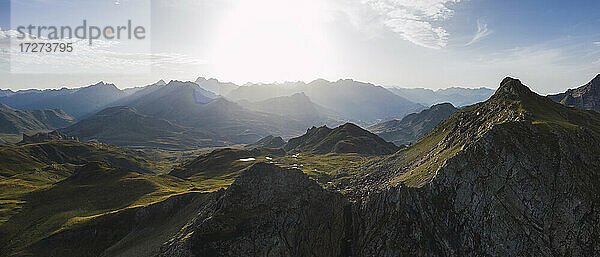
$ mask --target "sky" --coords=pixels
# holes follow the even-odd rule
[[[0,48],[11,46],[1,42],[8,38],[16,21],[38,24],[78,22],[74,20],[67,21],[61,13],[80,14],[77,19],[101,20],[112,16],[111,23],[136,17],[135,22],[147,18],[148,40],[144,41],[144,47],[132,46],[126,51],[124,45],[100,41],[88,50],[85,43],[75,44],[80,52],[52,63],[53,56],[34,59],[11,58],[13,67],[52,67],[49,72],[19,73],[11,72],[7,56],[0,53],[0,89],[80,87],[102,81],[113,83],[122,88],[147,85],[162,79],[193,80],[200,76],[238,83],[259,82],[311,81],[318,78],[333,80],[349,78],[387,87],[422,87],[436,89],[456,86],[496,88],[505,76],[517,77],[537,92],[543,94],[554,93],[585,84],[600,72],[600,0],[566,1],[538,0],[294,0],[91,0],[99,3],[93,8],[86,4],[75,4],[71,0],[9,0],[0,0]],[[139,10],[140,1],[149,6],[147,16],[138,13],[134,16],[113,10]],[[103,11],[112,11],[114,15],[97,15]],[[144,65],[149,65],[149,70],[135,70]],[[146,57],[151,63],[141,62]]]

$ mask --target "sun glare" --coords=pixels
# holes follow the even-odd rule
[[[214,47],[208,60],[214,68],[217,74],[235,79],[257,80],[272,79],[303,79],[321,74],[328,65],[330,49],[326,31],[327,14],[324,4],[313,0],[303,1],[260,0],[256,1],[237,1],[233,3],[233,8],[224,19],[214,39]]]

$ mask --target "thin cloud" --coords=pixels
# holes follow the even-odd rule
[[[489,30],[488,27],[487,23],[484,23],[479,20],[477,22],[477,28],[478,28],[476,33],[470,42],[469,42],[464,46],[468,46],[473,44],[479,41],[492,34],[493,32],[493,30]]]
[[[447,4],[462,2],[459,0],[425,0],[421,1],[407,0],[366,0],[362,2],[376,12],[381,18],[384,25],[392,31],[397,33],[407,40],[419,46],[435,49],[439,49],[444,48],[447,44],[450,33],[444,28],[440,26],[433,26],[434,22],[438,22],[446,20],[452,17],[455,12]]]
[[[13,70],[18,73],[21,71],[34,71],[44,73],[99,73],[142,73],[149,72],[152,67],[176,67],[184,65],[199,65],[206,64],[205,60],[199,59],[188,55],[170,52],[154,53],[141,51],[123,51],[121,44],[117,41],[96,40],[91,47],[86,39],[72,39],[50,40],[44,37],[35,40],[35,42],[53,42],[72,43],[74,51],[66,54],[62,54],[40,53],[41,54],[22,53],[17,49],[11,49],[10,39],[19,35],[18,31],[12,30],[0,30],[0,61],[6,61],[10,60]]]

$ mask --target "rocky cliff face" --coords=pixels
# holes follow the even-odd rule
[[[270,164],[258,163],[245,172],[226,190],[213,195],[214,199],[165,246],[160,256],[342,256],[348,248],[346,237],[348,233],[344,210],[348,210],[346,201],[339,194],[326,191],[299,170],[285,169]]]
[[[252,147],[261,148],[261,147],[268,148],[280,148],[284,146],[286,142],[282,138],[278,136],[276,137],[272,135],[263,138],[255,143],[248,146]]]
[[[68,140],[79,141],[77,137],[66,135],[55,130],[56,131],[48,132],[41,132],[30,136],[24,133],[22,134],[23,139],[18,143],[20,144],[39,143],[54,140]]]
[[[575,106],[583,109],[587,109],[594,110],[600,112],[600,73],[594,79],[585,85],[578,88],[568,90],[564,93],[553,95],[549,95],[548,97],[555,101],[563,104],[567,106]]]
[[[483,104],[467,108],[452,116],[423,140],[432,142],[415,146],[443,146],[440,152],[425,150],[426,154],[415,159],[409,158],[405,154],[419,154],[416,150],[402,152],[384,162],[390,162],[387,167],[409,166],[403,173],[387,177],[387,187],[370,186],[354,209],[355,237],[352,253],[357,256],[594,256],[600,252],[600,214],[597,210],[599,204],[600,168],[600,117],[597,113],[563,107],[531,92],[517,80],[507,78],[493,97]],[[432,158],[441,164],[437,169],[432,165],[423,173],[412,172]],[[428,182],[407,187],[412,177],[432,176]],[[451,155],[444,152],[457,146],[461,149]],[[496,122],[482,122],[481,116]],[[369,184],[368,180],[378,174],[369,174],[365,182]],[[467,139],[453,141],[455,135]],[[472,117],[474,123],[468,123],[468,117]],[[408,158],[417,164],[406,162]],[[442,133],[450,128],[451,133]]]
[[[419,188],[415,188],[399,185],[368,196],[356,209],[355,220],[359,227],[353,249],[356,256],[593,256],[599,252],[600,214],[596,211],[600,202],[599,177],[600,153],[594,145],[600,142],[600,138],[582,129],[574,133],[559,129],[544,128],[518,123],[500,125],[475,143],[445,163],[431,183]]]

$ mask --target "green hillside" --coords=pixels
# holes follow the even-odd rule
[[[386,165],[392,164],[397,169],[403,170],[402,175],[394,178],[392,183],[402,182],[412,186],[420,186],[433,178],[440,166],[470,143],[474,142],[498,126],[502,126],[517,122],[534,126],[549,132],[567,130],[574,131],[585,129],[595,133],[600,133],[600,115],[595,112],[574,108],[566,107],[531,91],[518,80],[510,78],[505,78],[496,93],[487,101],[467,107],[454,114],[437,126],[420,140],[410,147],[403,150],[390,157]]]
[[[290,139],[283,149],[289,152],[313,152],[318,154],[333,153],[355,153],[373,155],[381,155],[390,154],[396,152],[399,148],[392,143],[386,141],[376,135],[350,123],[347,124],[331,129],[325,126],[317,128],[313,127],[300,137]]]
[[[16,110],[0,103],[0,133],[5,134],[10,134],[33,133],[43,131],[53,130],[59,128],[65,127],[73,123],[75,119],[60,109],[48,110],[34,110],[28,111]]]

